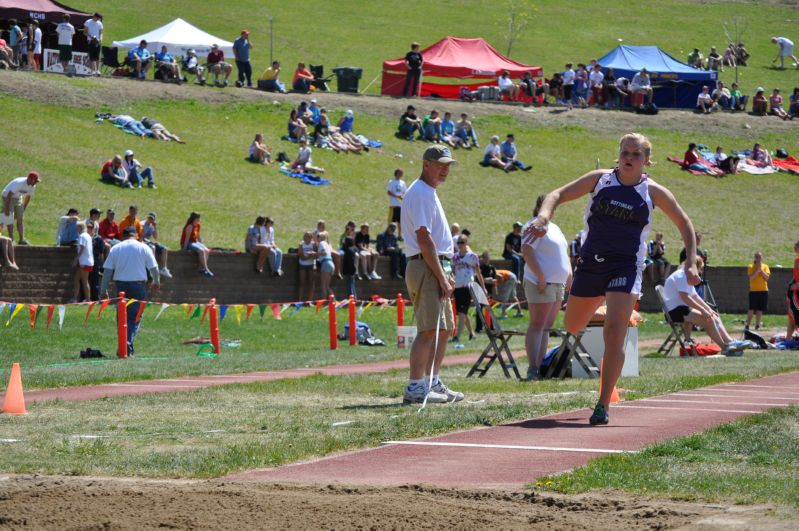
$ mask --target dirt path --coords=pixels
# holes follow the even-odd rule
[[[330,486],[310,487],[213,481],[166,481],[137,479],[13,476],[0,479],[0,528],[97,529],[378,529],[419,529],[423,526],[441,529],[655,529],[795,529],[794,514],[764,506],[743,507],[724,504],[703,504],[653,499],[616,493],[567,496],[526,491],[493,492],[428,488],[413,486],[385,489]]]
[[[696,132],[707,134],[740,135],[754,140],[764,133],[779,131],[795,131],[793,124],[773,117],[758,117],[743,113],[718,113],[708,116],[682,110],[663,110],[657,117],[637,115],[631,112],[606,111],[594,109],[575,109],[569,112],[562,107],[547,107],[539,108],[493,103],[466,103],[444,100],[411,100],[398,98],[321,92],[314,94],[322,106],[335,109],[351,108],[358,112],[396,119],[411,101],[423,111],[434,106],[445,107],[455,115],[466,112],[473,116],[504,114],[514,116],[524,125],[558,127],[579,126],[595,132],[619,134],[640,128],[655,127],[673,131]],[[0,75],[0,92],[37,102],[56,104],[93,110],[103,105],[124,107],[134,101],[151,99],[194,100],[215,104],[239,101],[288,102],[297,103],[308,96],[296,94],[283,95],[248,89],[200,87],[191,84],[177,85],[151,81],[143,82],[118,78],[94,78],[72,82],[59,75],[38,73],[3,71]]]

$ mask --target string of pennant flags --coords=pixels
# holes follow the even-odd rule
[[[46,314],[45,329],[49,329],[56,315],[59,330],[63,329],[66,313],[85,308],[84,326],[88,324],[96,307],[95,320],[99,320],[107,307],[113,302],[119,302],[119,297],[98,301],[62,304],[0,302],[0,324],[9,327],[17,316],[27,308],[31,330],[35,329],[41,314]],[[261,320],[269,309],[275,320],[282,321],[284,313],[288,312],[286,318],[291,318],[304,307],[314,308],[317,313],[329,302],[324,299],[311,301],[276,302],[259,304],[217,304],[220,322],[224,320],[231,309],[239,326],[242,320],[249,321],[256,307]],[[140,321],[148,308],[159,307],[154,320],[158,320],[166,310],[179,308],[183,312],[184,318],[190,320],[199,318],[201,322],[205,322],[211,303],[173,303],[157,301],[138,301],[134,299],[126,299],[126,307],[136,302],[143,302],[139,306],[136,320]],[[374,294],[370,300],[355,300],[358,318],[373,307],[382,311],[397,306],[398,299],[386,299]],[[344,299],[336,303],[336,312],[347,308],[350,300]],[[509,311],[520,303],[513,303],[506,309]],[[411,304],[407,299],[403,299],[404,306]],[[502,303],[494,302],[493,307],[498,307]]]

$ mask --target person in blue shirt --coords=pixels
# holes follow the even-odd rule
[[[503,163],[510,164],[515,168],[521,169],[523,171],[530,171],[532,167],[517,159],[517,150],[514,142],[515,139],[513,134],[508,134],[505,141],[500,146],[501,159]]]
[[[138,47],[131,49],[128,54],[128,62],[135,67],[135,77],[142,80],[146,79],[147,72],[150,67],[152,58],[151,54],[147,48],[147,40],[142,40]]]
[[[311,120],[314,125],[318,125],[320,122],[321,110],[316,99],[311,99],[310,104],[307,110],[311,113]]]
[[[156,65],[161,73],[163,81],[167,81],[173,78],[179,85],[181,82],[181,78],[180,67],[174,57],[169,53],[166,45],[163,45],[160,52],[155,55]]]
[[[455,136],[455,124],[451,117],[451,113],[446,111],[440,125],[440,135],[441,141],[453,147],[457,147],[460,142],[459,138]]]
[[[238,78],[235,85],[240,88],[244,86],[245,77],[248,87],[252,87],[252,70],[250,62],[250,52],[252,45],[249,39],[249,32],[246,28],[241,31],[240,37],[235,40],[233,44],[233,52],[238,72]]]

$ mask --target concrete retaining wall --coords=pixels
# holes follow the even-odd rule
[[[172,250],[169,254],[169,267],[175,278],[171,280],[164,280],[157,300],[179,303],[201,303],[215,297],[220,304],[286,302],[298,300],[298,273],[296,255],[284,255],[284,277],[274,277],[266,273],[259,275],[254,270],[254,259],[252,255],[232,253],[212,253],[209,264],[216,277],[207,278],[199,274],[195,254]],[[12,271],[7,267],[0,268],[0,300],[27,303],[64,303],[72,297],[75,250],[71,248],[17,246],[15,250],[20,271]],[[724,312],[740,313],[747,311],[748,283],[745,267],[712,267],[707,269],[706,276],[719,307]],[[374,294],[393,299],[400,292],[407,296],[404,281],[391,279],[388,258],[381,257],[377,271],[384,279],[377,281],[357,281],[356,290],[360,299],[367,299]],[[785,288],[791,276],[791,269],[773,268],[770,283],[771,293],[769,312],[777,314],[786,312]],[[641,310],[646,311],[658,311],[657,301],[653,288],[645,279]],[[334,279],[332,286],[338,298],[343,297],[345,290],[343,281]],[[494,261],[495,267],[509,269],[509,261]],[[318,285],[314,297],[320,296]],[[520,286],[519,296],[524,299]]]

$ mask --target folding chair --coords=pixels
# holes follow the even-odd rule
[[[101,48],[102,64],[101,69],[104,74],[109,75],[113,73],[117,69],[124,65],[118,61],[118,48],[114,47],[102,46]]]
[[[600,373],[599,368],[584,346],[581,341],[583,333],[571,334],[562,330],[553,330],[555,334],[563,338],[560,346],[547,366],[541,375],[542,378],[557,378],[564,379],[571,370],[572,360],[577,360],[590,379],[598,378]]]
[[[666,321],[669,325],[671,330],[668,336],[664,341],[662,345],[658,348],[657,353],[661,353],[668,356],[676,345],[679,344],[681,348],[686,349],[685,338],[685,333],[682,326],[682,323],[677,323],[673,322],[666,308],[663,296],[663,286],[656,286],[655,288],[656,294],[660,303]]]
[[[332,80],[333,76],[324,77],[324,69],[323,65],[309,65],[309,69],[314,77],[312,84],[317,90],[322,91],[329,91],[329,88],[326,83]]]
[[[514,336],[525,336],[525,332],[513,330],[503,330],[495,316],[486,296],[480,284],[476,282],[471,282],[469,288],[474,301],[478,317],[482,324],[489,342],[478,359],[471,368],[467,375],[469,377],[478,372],[480,378],[484,376],[494,362],[498,361],[507,379],[511,377],[509,369],[512,369],[518,380],[522,379],[508,345],[510,338]],[[503,356],[503,352],[507,359],[507,362]]]

